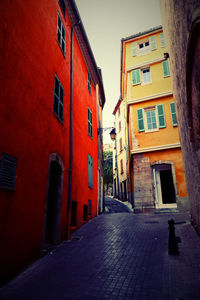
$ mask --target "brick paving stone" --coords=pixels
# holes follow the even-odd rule
[[[17,299],[24,300],[54,300],[77,299],[98,300],[102,299],[117,300],[174,300],[178,299],[191,300],[200,300],[200,238],[190,224],[188,215],[179,213],[173,214],[157,214],[135,215],[129,211],[120,213],[118,202],[114,208],[118,207],[118,213],[106,213],[95,218],[75,232],[71,241],[65,241],[54,250],[38,261],[12,281],[0,289],[0,300],[7,300]],[[168,219],[174,217],[176,224],[176,233],[181,239],[179,246],[180,254],[176,256],[168,255]]]

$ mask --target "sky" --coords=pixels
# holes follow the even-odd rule
[[[93,53],[96,61],[97,66],[101,68],[102,72],[106,102],[103,111],[103,128],[111,127],[114,126],[114,119],[113,112],[120,96],[120,61],[121,39],[162,24],[161,20],[160,11],[159,0],[75,0]],[[104,143],[111,143],[109,135],[109,129],[104,132]]]

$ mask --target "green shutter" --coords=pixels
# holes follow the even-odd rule
[[[151,50],[153,50],[157,49],[156,40],[155,36],[151,36],[150,39]]]
[[[165,47],[165,42],[164,35],[162,32],[160,35],[160,43],[161,47]]]
[[[157,106],[158,119],[159,123],[159,128],[163,128],[166,127],[164,112],[163,104],[160,104],[158,105]]]
[[[173,126],[177,126],[178,123],[177,122],[176,112],[175,107],[175,103],[170,103],[170,107],[171,113],[172,122]]]
[[[137,44],[138,43],[134,42],[132,44],[132,56],[136,56],[137,54]]]
[[[164,77],[166,77],[170,75],[168,61],[166,60],[162,62],[163,71]]]
[[[89,154],[88,157],[88,186],[91,188],[93,188],[93,160],[91,156]]]
[[[138,123],[138,131],[141,132],[145,130],[144,125],[143,110],[144,109],[137,109],[137,113]]]
[[[133,70],[132,73],[132,84],[135,85],[141,83],[140,76],[140,69],[135,69],[137,70]]]

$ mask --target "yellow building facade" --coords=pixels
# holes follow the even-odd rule
[[[157,209],[171,209],[188,210],[187,192],[184,169],[179,134],[175,103],[173,97],[169,63],[169,56],[166,52],[165,43],[162,27],[160,26],[121,40],[121,99],[125,102],[126,112],[125,110],[127,124],[126,139],[129,151],[129,160],[127,164],[129,181],[129,193],[135,212],[145,212]]]

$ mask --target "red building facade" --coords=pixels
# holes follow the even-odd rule
[[[103,109],[105,99],[101,75],[97,66],[76,6],[74,1],[13,0],[9,1],[3,0],[0,4],[1,25],[0,36],[0,50],[1,54],[0,67],[1,84],[0,119],[0,233],[1,240],[0,269],[2,284],[8,280],[41,254],[41,249],[46,249],[50,246],[60,243],[64,239],[69,237],[70,229],[81,225],[91,217],[97,216],[98,166],[97,123],[97,104],[100,89],[101,104],[98,109]]]

